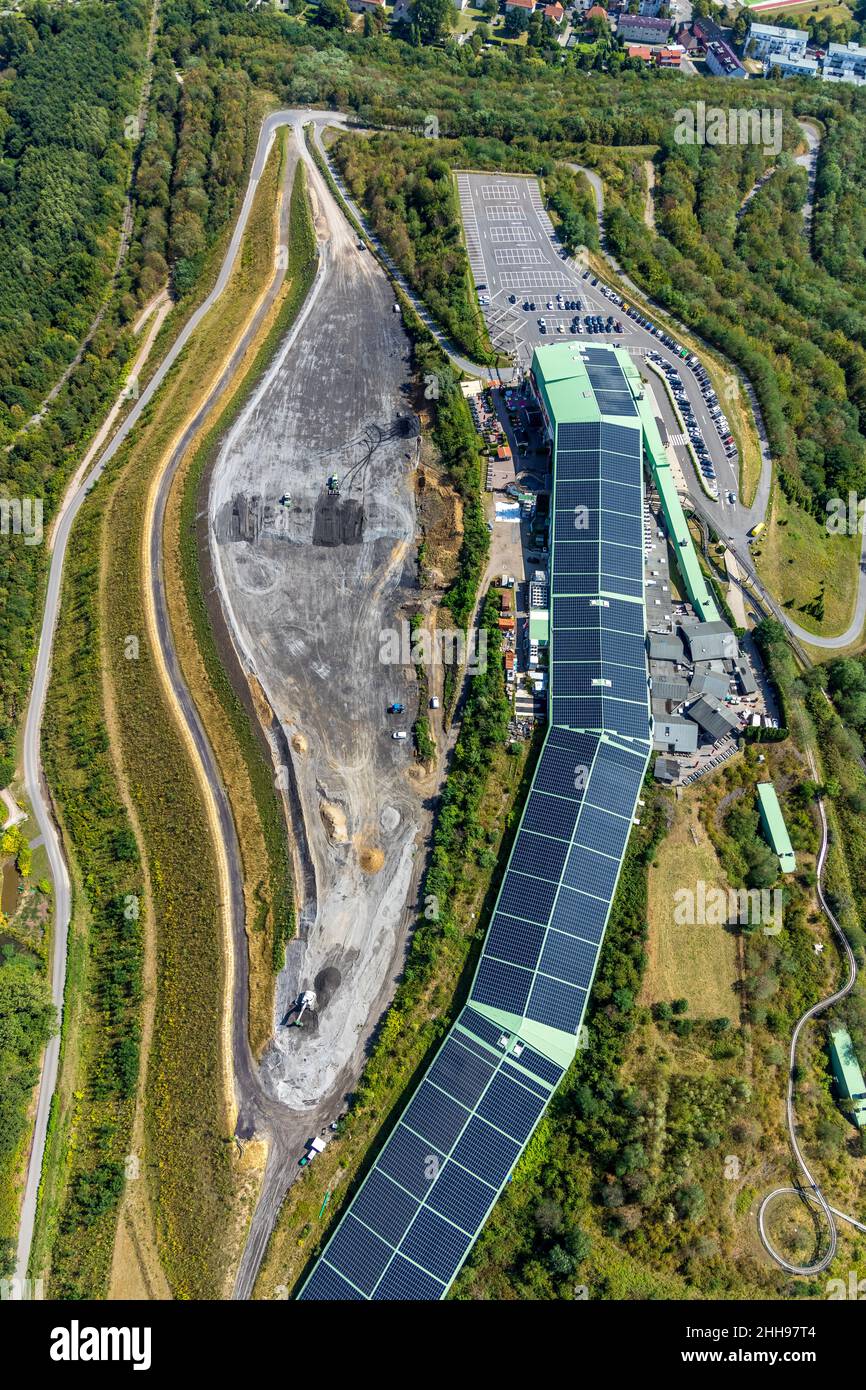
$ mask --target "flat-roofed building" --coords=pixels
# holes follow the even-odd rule
[[[840,1100],[845,1110],[859,1128],[866,1126],[866,1082],[850,1036],[847,1030],[840,1028],[831,1031],[829,1037],[831,1064]]]
[[[744,50],[748,56],[762,59],[778,53],[790,55],[797,54],[801,57],[805,57],[809,36],[807,31],[752,22],[749,27]]]
[[[758,805],[762,828],[769,843],[779,858],[782,873],[792,873],[796,868],[796,857],[789,836],[775,788],[772,782],[762,782],[757,784]]]
[[[813,78],[817,77],[820,71],[818,60],[794,54],[774,53],[765,61],[765,77],[802,77]]]

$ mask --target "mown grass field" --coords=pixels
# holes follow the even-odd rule
[[[774,487],[771,515],[766,533],[755,548],[756,568],[769,589],[790,615],[803,627],[820,635],[832,636],[844,631],[852,617],[859,570],[860,535],[830,535],[823,522],[788,501],[779,487]]]
[[[714,849],[699,818],[693,798],[677,803],[671,828],[659,848],[649,872],[648,899],[649,940],[647,946],[648,961],[640,999],[646,1005],[686,998],[692,1018],[738,1017],[739,1004],[735,989],[737,978],[736,938],[724,925],[678,924],[674,919],[676,892],[684,887],[693,890],[700,879],[710,887],[728,888],[726,878]]]

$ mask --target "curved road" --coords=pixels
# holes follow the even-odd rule
[[[806,1011],[796,1024],[790,1044],[786,1113],[789,1137],[794,1157],[805,1179],[802,1187],[780,1187],[770,1192],[762,1201],[758,1215],[758,1222],[761,1239],[769,1254],[786,1272],[797,1275],[814,1275],[826,1269],[835,1257],[838,1239],[835,1217],[866,1233],[866,1224],[830,1206],[806,1162],[798,1143],[794,1103],[794,1083],[797,1046],[802,1029],[809,1021],[844,998],[853,988],[857,975],[857,965],[851,946],[826,900],[823,889],[823,875],[828,846],[828,829],[823,800],[819,798],[818,805],[821,821],[822,838],[816,869],[817,891],[821,906],[840,942],[848,968],[848,979],[841,988]],[[799,1266],[788,1261],[778,1254],[771,1243],[766,1230],[766,1213],[771,1203],[780,1195],[794,1194],[823,1213],[829,1232],[829,1245],[823,1256],[810,1266]],[[814,760],[810,753],[813,776],[817,776]]]
[[[748,530],[766,516],[772,478],[771,459],[753,387],[746,383],[758,433],[762,462],[760,478],[754,501],[748,509],[739,505],[722,515],[719,504],[712,504],[699,492],[696,478],[694,492],[690,491],[692,502],[721,536],[725,537],[732,551],[749,578],[765,593],[752,562],[747,537]],[[803,627],[778,605],[772,605],[779,619],[797,641],[825,651],[837,651],[852,645],[861,637],[866,619],[866,526],[863,525],[856,600],[851,621],[841,634],[830,636],[818,635]],[[604,194],[602,181],[595,171],[573,163],[572,168],[584,174],[593,190],[602,254],[625,285],[645,303],[652,305],[650,297],[626,275],[613,256],[605,249]],[[797,163],[806,168],[809,176],[809,191],[803,210],[807,226],[811,217],[814,193],[814,174],[820,143],[820,131],[813,123],[805,120],[799,122],[808,146],[804,154],[797,157]],[[680,371],[686,390],[700,421],[702,397],[696,391],[688,373]],[[654,341],[654,349],[665,357],[664,345]],[[659,307],[658,314],[666,319],[671,317]],[[732,530],[732,516],[735,512],[737,516]],[[673,359],[680,370],[683,362]],[[692,478],[686,473],[687,482],[691,485]]]
[[[63,568],[71,529],[87,494],[136,425],[197,328],[224,291],[234,265],[258,184],[278,128],[287,125],[297,126],[302,120],[338,123],[345,119],[332,112],[275,111],[263,121],[248,185],[228,247],[212,290],[190,317],[105,450],[83,478],[76,474],[63,500],[52,527],[52,552],[43,616],[25,725],[23,757],[25,790],[45,845],[54,886],[54,912],[51,981],[52,999],[62,1020],[71,896],[70,881],[40,759],[42,724],[50,671],[54,635],[60,606]],[[37,1108],[20,1222],[15,1275],[22,1280],[27,1276],[50,1109],[58,1074],[60,1031],[48,1043],[43,1059]]]
[[[52,531],[52,553],[45,604],[24,735],[24,786],[45,844],[54,884],[54,933],[51,985],[53,1001],[62,1016],[70,903],[70,882],[41,766],[39,751],[54,634],[60,605],[63,566],[72,525],[88,493],[135,426],[200,323],[224,291],[236,259],[260,177],[279,127],[292,126],[304,157],[301,124],[328,125],[345,123],[345,117],[331,112],[288,110],[274,112],[263,121],[246,193],[214,288],[191,316],[106,449],[85,476],[74,478],[56,516]],[[180,673],[172,647],[161,579],[161,526],[168,489],[182,453],[201,421],[198,416],[171,458],[159,486],[150,538],[151,588],[159,638],[167,674],[214,797],[230,874],[234,951],[233,1055],[242,1127],[265,1128],[271,1138],[267,1171],[238,1276],[234,1297],[248,1296],[288,1181],[286,1167],[290,1154],[317,1118],[311,1112],[301,1119],[280,1107],[263,1091],[250,1053],[245,1025],[246,984],[242,886],[239,851],[229,808],[206,736]],[[27,1274],[50,1107],[57,1079],[60,1039],[59,1032],[45,1049],[20,1227],[16,1271],[20,1279]],[[219,399],[237,362],[237,354],[203,407],[205,416]],[[437,336],[457,366],[489,376],[489,370],[464,362]],[[804,639],[817,645],[842,645],[850,638],[820,640],[805,632]],[[861,573],[861,601],[866,613],[866,585]],[[269,304],[281,281],[281,273],[269,289]],[[408,287],[403,285],[416,309],[420,303]],[[327,261],[325,247],[318,275],[324,274]],[[601,223],[601,185],[597,183],[597,198]],[[315,284],[302,314],[307,312],[316,290]]]

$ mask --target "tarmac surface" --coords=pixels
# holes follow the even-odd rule
[[[602,292],[603,281],[591,273],[584,279],[582,267],[568,258],[544,207],[538,180],[524,175],[458,173],[457,178],[468,255],[476,286],[489,302],[481,304],[493,344],[499,351],[513,353],[518,366],[527,371],[535,346],[565,341],[607,342],[630,351],[651,381],[674,456],[692,494],[699,494],[720,535],[732,538],[739,551],[748,550],[747,531],[764,516],[769,490],[769,457],[752,507],[728,502],[728,492],[739,495],[739,463],[728,459],[696,379],[684,361],[653,334],[640,326]],[[651,350],[678,370],[717,475],[720,500],[716,503],[703,493],[680,423],[663,387],[641,362]],[[586,315],[611,316],[622,324],[623,332],[572,335],[569,324],[576,315],[582,323]],[[600,180],[587,170],[597,200],[602,241],[604,237]],[[556,295],[561,292],[564,299],[580,301],[579,311],[558,309]],[[524,309],[524,303],[535,303],[535,309]],[[538,320],[545,319],[544,333]]]

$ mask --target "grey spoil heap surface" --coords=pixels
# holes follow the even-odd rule
[[[264,1076],[277,1098],[294,1107],[316,1106],[353,1057],[383,988],[392,985],[415,865],[414,844],[422,807],[413,779],[410,738],[394,741],[391,732],[411,729],[416,703],[412,666],[382,662],[386,633],[401,631],[402,606],[418,597],[414,571],[415,508],[412,478],[419,428],[400,391],[409,374],[409,346],[383,272],[359,250],[314,174],[310,176],[318,217],[331,219],[327,272],[320,280],[315,300],[228,437],[214,468],[209,503],[214,565],[228,622],[246,667],[256,675],[287,735],[316,885],[316,901],[304,903],[299,937],[291,942],[278,983],[275,1039],[264,1061]],[[300,1028],[283,1026],[298,993],[314,989],[319,1003]],[[398,718],[385,713],[394,700],[407,706]],[[331,477],[339,481],[339,494],[328,491]]]
[[[586,351],[587,378],[574,386],[575,403],[587,379],[600,405],[608,400],[618,418],[587,423],[557,420],[552,505],[554,520],[551,584],[551,726],[539,760],[467,1003],[300,1292],[301,1300],[438,1300],[445,1296],[573,1056],[649,755],[650,722],[642,583],[643,549],[642,429],[615,353],[594,346]]]

